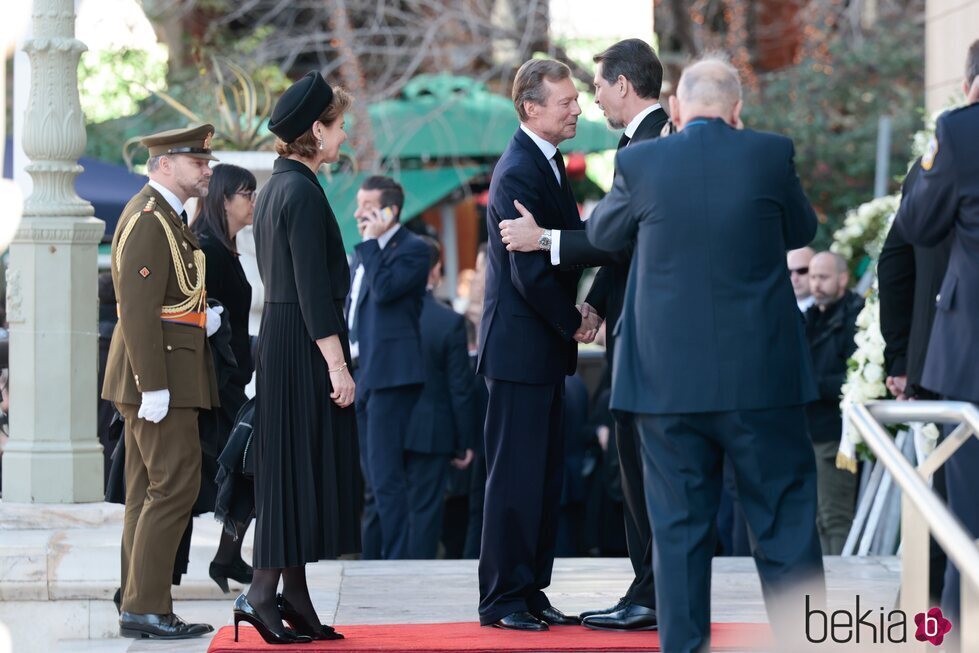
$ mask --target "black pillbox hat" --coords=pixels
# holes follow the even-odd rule
[[[310,128],[332,101],[334,91],[318,72],[309,72],[283,92],[272,111],[268,127],[270,131],[287,143],[293,142]]]

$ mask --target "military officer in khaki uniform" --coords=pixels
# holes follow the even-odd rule
[[[173,130],[146,137],[141,141],[149,150],[147,169],[150,182],[126,205],[116,229],[111,250],[111,270],[117,296],[119,319],[111,340],[102,397],[113,402],[125,419],[125,452],[126,503],[122,544],[120,633],[125,637],[175,639],[200,636],[214,629],[208,624],[188,624],[173,614],[170,589],[175,553],[199,491],[201,454],[198,432],[198,410],[218,406],[217,386],[207,338],[220,326],[219,311],[206,307],[205,257],[187,224],[184,204],[189,198],[206,196],[210,174],[212,125],[189,129]]]

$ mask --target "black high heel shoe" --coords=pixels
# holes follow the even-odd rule
[[[280,634],[272,630],[249,603],[244,593],[236,599],[233,610],[235,633],[235,642],[238,642],[238,636],[239,622],[244,621],[253,625],[265,641],[270,644],[284,644],[307,643],[312,642],[312,637],[293,633],[285,630]]]
[[[230,593],[228,582],[229,578],[244,584],[251,584],[253,577],[253,568],[240,559],[238,559],[230,564],[223,564],[215,562],[211,562],[209,568],[209,575],[224,593]]]
[[[343,635],[330,626],[326,625],[321,625],[318,629],[307,620],[296,610],[292,606],[285,598],[282,594],[277,594],[276,599],[278,608],[282,617],[291,627],[294,631],[315,640],[333,640],[344,639]]]

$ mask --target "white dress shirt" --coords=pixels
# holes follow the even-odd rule
[[[661,108],[661,104],[657,102],[638,113],[628,124],[625,129],[624,134],[631,140],[639,126],[645,117],[656,110]]]
[[[360,263],[355,272],[354,278],[352,283],[350,307],[348,317],[348,331],[353,329],[356,321],[357,311],[357,305],[362,287],[365,270],[363,263]],[[377,237],[379,248],[383,250],[388,243],[401,227],[399,222],[394,227]],[[359,337],[358,342],[350,342],[350,350],[352,359],[359,357]],[[371,237],[365,237],[364,240],[371,240]]]
[[[158,182],[153,180],[149,180],[148,184],[160,193],[167,202],[174,210],[179,217],[184,211],[184,203],[180,201],[174,193]]]
[[[625,128],[625,135],[631,139],[643,119],[648,115],[661,107],[661,103],[656,103],[643,110],[635,116]],[[552,265],[556,266],[560,265],[560,250],[561,230],[552,230],[551,235],[551,242],[550,257]]]
[[[804,314],[815,302],[815,298],[811,295],[801,300],[797,300],[797,304],[800,311]]]
[[[554,158],[557,153],[557,147],[537,135],[522,123],[520,127],[536,144],[547,159],[554,173],[559,185],[562,185],[560,173]],[[559,256],[561,230],[551,230],[551,242],[550,257],[552,265],[560,265],[560,260]]]

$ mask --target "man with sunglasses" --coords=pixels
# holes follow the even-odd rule
[[[797,249],[787,252],[787,263],[794,292],[799,309],[803,314],[814,305],[815,300],[811,293],[809,275],[809,264],[815,253],[811,246]]]

